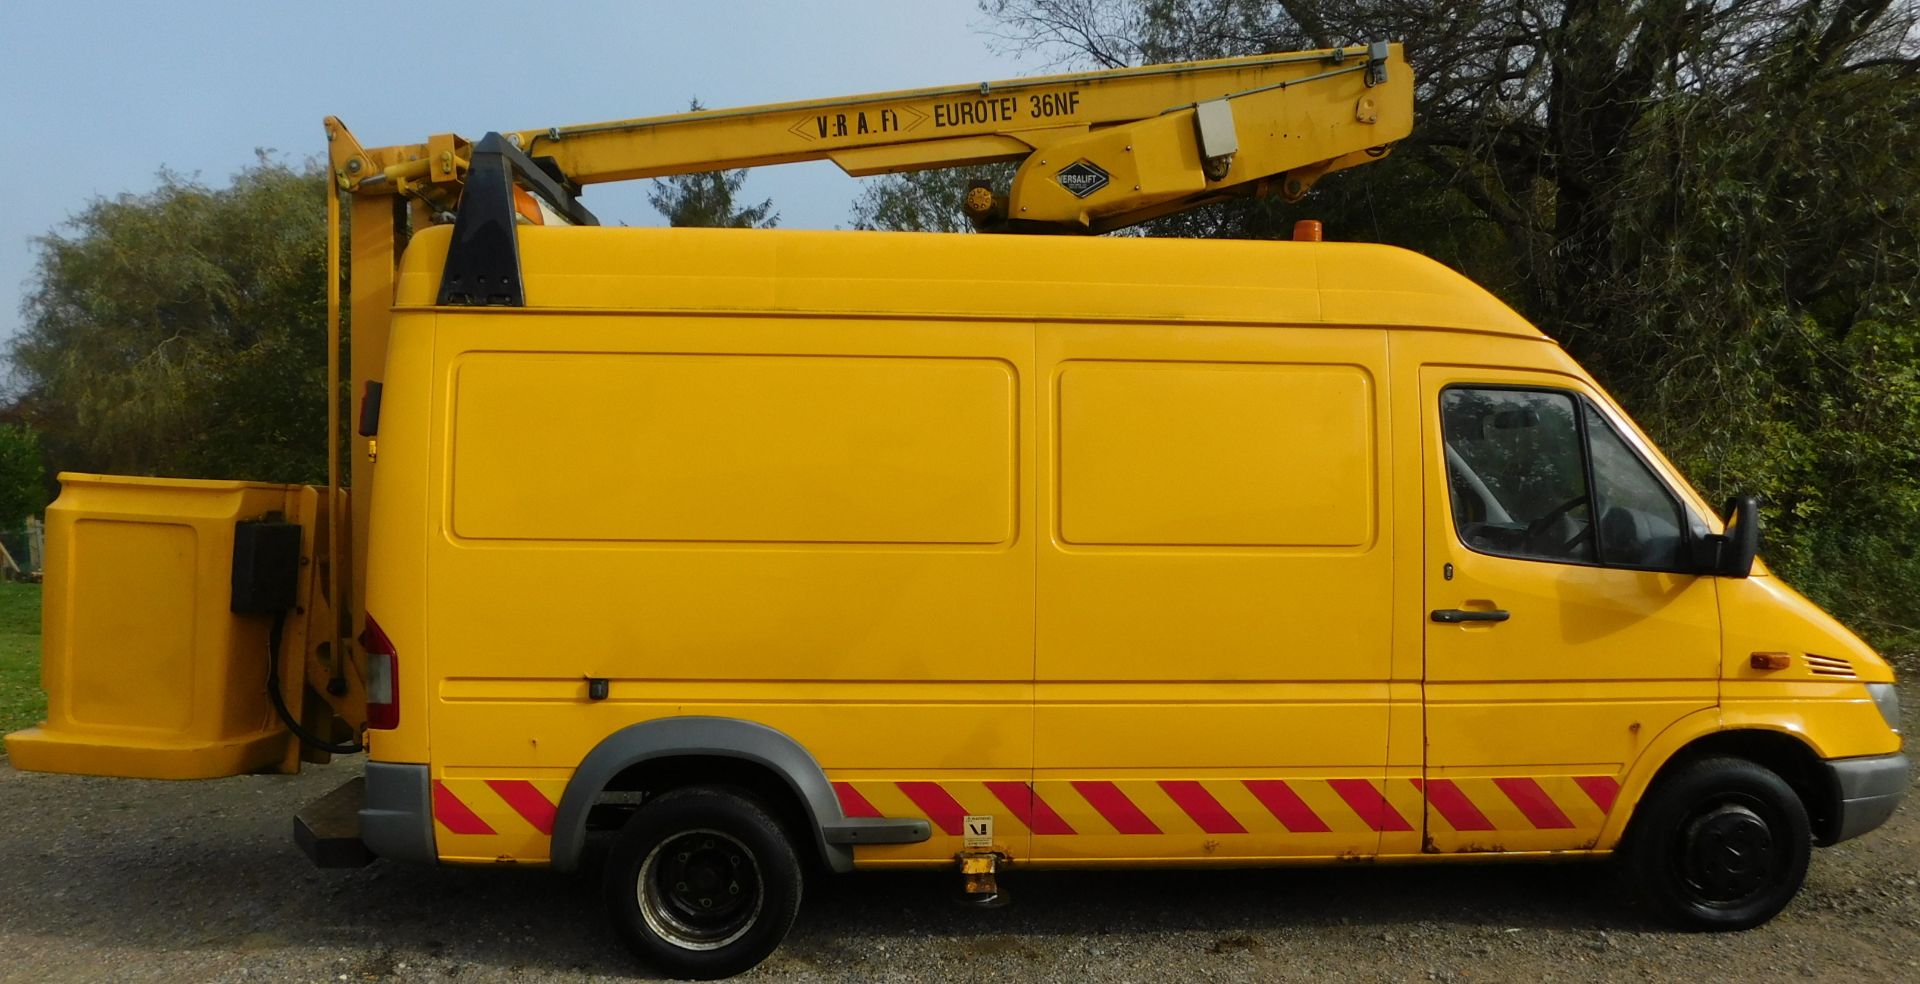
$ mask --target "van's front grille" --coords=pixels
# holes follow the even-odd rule
[[[1852,678],[1857,675],[1850,662],[1846,659],[1807,653],[1805,657],[1809,668],[1813,674],[1823,676]]]

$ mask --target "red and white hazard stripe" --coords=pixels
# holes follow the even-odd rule
[[[1611,810],[1620,785],[1614,776],[1529,777],[1516,776],[1467,779],[1269,778],[1238,780],[1079,780],[1011,782],[853,780],[833,783],[845,814],[856,817],[923,816],[943,835],[961,836],[964,816],[997,814],[1006,834],[1032,833],[1039,836],[1203,834],[1216,835],[1387,833],[1421,830],[1420,804],[1423,799],[1439,822],[1455,831],[1552,830],[1598,827]],[[1394,794],[1395,784],[1402,784],[1408,795]]]
[[[1232,838],[1283,835],[1326,835],[1328,844],[1356,836],[1427,830],[1429,835],[1598,830],[1614,807],[1621,785],[1613,775],[1404,779],[1328,778],[1045,780],[1033,783],[1009,780],[843,780],[832,783],[842,811],[848,817],[923,817],[941,837],[960,838],[968,816],[994,816],[1000,839],[1031,833],[1037,837],[1204,835],[1228,844]],[[432,783],[433,810],[441,857],[450,860],[546,860],[563,779],[441,778]],[[936,854],[951,847],[935,843]]]

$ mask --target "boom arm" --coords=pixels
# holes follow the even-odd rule
[[[983,227],[1025,231],[1102,232],[1222,198],[1274,190],[1294,200],[1325,173],[1377,158],[1412,129],[1412,80],[1399,45],[1378,42],[1367,46],[1093,72],[507,132],[504,139],[572,186],[827,158],[854,176],[1001,161],[1023,162],[1005,195],[975,191],[968,209]],[[359,194],[399,193],[449,212],[458,204],[475,148],[451,133],[434,136],[425,143],[366,150],[331,117],[332,164],[341,189]]]

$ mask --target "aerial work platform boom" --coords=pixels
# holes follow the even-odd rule
[[[968,209],[983,227],[1025,231],[1103,232],[1226,197],[1271,191],[1297,199],[1323,174],[1380,157],[1412,128],[1412,78],[1398,45],[1380,42],[1357,47],[1112,70],[501,132],[503,142],[544,165],[559,184],[577,186],[686,173],[825,159],[856,176],[993,162],[1021,162],[1005,194],[971,197]],[[475,145],[453,134],[436,135],[424,143],[365,150],[330,117],[331,160],[340,188],[358,195],[396,193],[416,198],[441,211],[453,211],[473,160]]]

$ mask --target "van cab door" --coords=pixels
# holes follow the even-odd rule
[[[1595,847],[1627,770],[1668,723],[1717,702],[1719,616],[1712,580],[1684,572],[1688,538],[1705,531],[1610,404],[1582,380],[1567,374],[1424,364],[1419,369],[1425,490],[1425,849],[1430,852],[1582,850]]]

